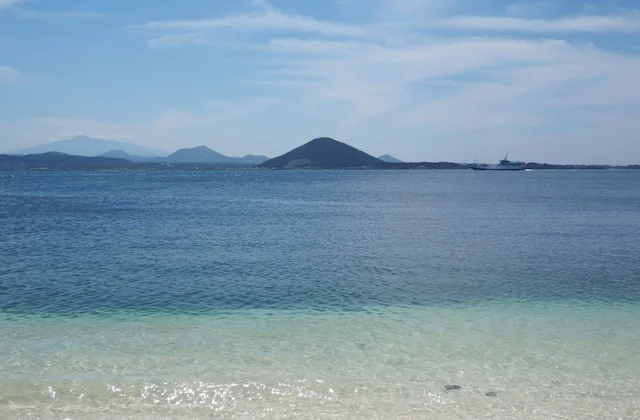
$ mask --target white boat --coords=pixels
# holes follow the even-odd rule
[[[525,162],[517,161],[510,161],[507,154],[504,159],[500,160],[498,164],[481,164],[475,163],[470,167],[475,170],[500,170],[504,171],[525,170],[526,164]]]

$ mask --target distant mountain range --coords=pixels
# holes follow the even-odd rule
[[[188,149],[182,149],[170,154],[161,150],[148,148],[131,143],[119,141],[100,139],[84,136],[78,136],[71,138],[14,151],[11,155],[27,155],[54,152],[77,156],[113,158],[125,159],[134,163],[149,162],[201,163],[212,164],[236,164],[255,165],[266,161],[269,157],[258,155],[248,155],[241,157],[231,157],[223,155],[205,146],[200,146]]]
[[[135,163],[158,163],[163,162],[177,164],[197,164],[260,165],[264,167],[324,167],[328,168],[345,167],[380,166],[383,162],[399,164],[403,162],[390,155],[386,154],[377,158],[343,143],[327,137],[317,138],[283,155],[273,159],[260,155],[247,155],[240,157],[232,157],[221,154],[203,145],[192,148],[186,148],[180,149],[170,154],[162,150],[144,147],[129,142],[101,139],[82,135],[71,138],[13,151],[12,155],[33,155],[54,152],[72,156],[96,157],[122,159]]]
[[[384,155],[379,158],[374,157],[345,143],[326,137],[316,138],[290,151],[272,159],[262,156],[248,155],[241,157],[229,157],[218,153],[205,146],[179,150],[165,157],[145,155],[153,150],[123,142],[116,142],[80,136],[70,140],[51,143],[19,151],[23,153],[35,150],[47,150],[51,148],[70,148],[81,143],[81,150],[93,152],[104,146],[122,146],[133,153],[118,149],[111,149],[103,152],[97,156],[84,156],[52,151],[41,153],[13,154],[0,154],[0,170],[18,171],[23,170],[123,170],[131,169],[140,170],[184,169],[193,170],[253,168],[258,169],[295,169],[300,168],[325,169],[470,169],[470,165],[450,162],[401,162],[389,155]],[[562,165],[530,162],[525,167],[529,169],[640,169],[640,165],[617,166],[603,165]]]
[[[20,155],[33,154],[38,154],[50,152],[56,152],[80,156],[99,156],[116,150],[121,151],[129,155],[136,155],[149,157],[166,156],[167,152],[161,150],[144,147],[132,143],[120,141],[99,139],[81,135],[71,138],[57,141],[14,151],[10,154]]]
[[[98,155],[99,157],[116,158],[124,159],[128,160],[132,162],[151,162],[160,158],[152,156],[147,156],[135,155],[127,153],[121,150],[112,150],[108,152]]]
[[[165,158],[161,158],[157,159],[167,162],[198,163],[230,163],[259,164],[268,160],[267,156],[248,155],[241,157],[229,157],[221,154],[205,146],[198,146],[198,147],[186,149],[180,149]]]
[[[132,167],[133,163],[124,159],[95,156],[91,157],[84,156],[70,155],[58,152],[48,152],[40,154],[16,155],[8,155],[0,154],[0,170],[90,170],[113,169],[124,169]]]
[[[211,163],[205,162],[198,163],[194,162],[166,162],[155,160],[151,160],[134,162],[130,160],[117,157],[95,156],[91,157],[72,155],[56,152],[49,152],[41,154],[17,155],[0,154],[0,171],[43,170],[160,170],[165,169],[188,170],[238,169],[255,167],[255,164],[236,162]]]

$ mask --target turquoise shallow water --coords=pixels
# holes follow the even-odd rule
[[[0,322],[5,338],[0,345],[3,361],[0,371],[0,416],[59,418],[161,418],[209,418],[213,416],[235,418],[479,418],[501,416],[505,418],[636,418],[640,412],[640,368],[636,356],[640,341],[638,305],[584,305],[569,302],[562,304],[533,304],[511,303],[423,308],[387,308],[365,312],[323,313],[249,311],[215,316],[168,315],[67,318],[36,318],[6,319]],[[462,385],[462,390],[446,391],[445,385]],[[485,395],[495,391],[496,398]]]
[[[0,418],[637,418],[640,414],[640,366],[636,361],[640,335],[640,172],[529,172],[525,173],[324,171],[185,173],[0,173],[0,335]],[[461,390],[444,390],[455,383]]]

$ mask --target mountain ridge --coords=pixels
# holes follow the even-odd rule
[[[60,152],[45,152],[47,153],[19,155],[0,154],[0,169],[7,170],[38,170],[87,169],[95,170],[100,169],[119,169],[132,167],[133,163],[125,159],[94,156],[85,156],[71,155]]]
[[[162,160],[168,162],[179,162],[200,163],[221,161],[225,159],[225,156],[213,150],[206,146],[201,145],[191,148],[181,148],[161,159]]]
[[[113,150],[99,155],[97,156],[99,157],[116,158],[120,158],[128,160],[132,162],[149,162],[158,158],[151,156],[147,156],[133,155],[125,152],[121,150]]]
[[[268,166],[255,165],[240,162],[222,163],[171,163],[154,160],[143,162],[132,162],[127,159],[96,156],[90,157],[73,155],[57,152],[48,152],[41,154],[20,155],[0,154],[0,171],[61,170],[199,170],[252,169],[272,169]],[[392,163],[380,162],[382,164],[356,168],[361,169],[412,170],[471,169],[471,165],[451,162],[414,162]],[[609,165],[587,165],[555,164],[528,162],[525,168],[535,170],[640,170],[640,165],[613,166]],[[332,166],[325,169],[349,169],[349,167]],[[323,167],[306,165],[314,168],[323,169]],[[285,167],[281,169],[292,169]]]
[[[20,156],[44,154],[51,152],[58,152],[73,156],[119,158],[138,163],[143,162],[201,163],[212,164],[259,164],[269,159],[267,156],[248,154],[241,157],[232,157],[221,154],[206,146],[202,145],[191,148],[182,148],[171,153],[157,149],[149,148],[128,142],[103,139],[80,135],[70,138],[47,143],[8,152],[7,155]]]
[[[57,152],[79,156],[98,156],[114,150],[120,150],[130,155],[151,156],[165,156],[167,152],[160,150],[137,145],[129,142],[95,138],[83,135],[79,135],[74,137],[12,151],[8,154],[19,155],[40,154],[50,152]]]
[[[204,145],[200,145],[192,148],[183,148],[176,151],[164,158],[159,158],[158,160],[169,162],[194,163],[235,163],[239,164],[243,163],[248,164],[259,164],[269,159],[267,158],[269,157],[257,155],[246,155],[242,157],[232,157],[221,154]]]

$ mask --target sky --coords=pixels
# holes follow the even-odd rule
[[[329,136],[375,155],[388,153],[407,161],[495,162],[506,154],[517,160],[557,163],[640,164],[640,0],[565,0],[561,1],[463,0],[0,0],[0,153],[79,135],[127,141],[172,152],[178,148],[205,145],[225,155],[261,154],[274,157],[316,137]]]

